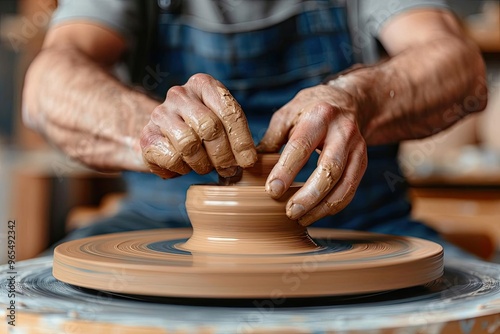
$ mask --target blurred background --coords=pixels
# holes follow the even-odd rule
[[[24,75],[28,66],[40,49],[52,12],[57,6],[57,0],[0,0],[0,244],[5,244],[5,236],[8,220],[16,220],[17,236],[16,251],[18,260],[34,257],[60,238],[69,230],[89,223],[98,216],[112,214],[124,190],[119,175],[98,173],[87,169],[62,155],[48,145],[42,138],[23,126],[21,119],[21,94]],[[500,262],[500,135],[500,1],[486,1],[454,0],[449,2],[468,33],[481,49],[487,64],[490,92],[489,105],[485,112],[468,118],[448,131],[422,141],[407,142],[402,145],[400,160],[403,171],[409,179],[412,189],[410,194],[414,205],[414,215],[437,229],[449,240],[487,260]],[[7,262],[4,249],[0,253],[0,263]]]

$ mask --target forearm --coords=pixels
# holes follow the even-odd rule
[[[407,139],[421,138],[438,132],[450,126],[468,114],[483,110],[487,101],[487,93],[484,64],[479,53],[475,47],[455,37],[435,39],[424,46],[416,46],[394,57],[387,61],[371,67],[360,68],[329,82],[329,84],[341,88],[354,97],[358,104],[358,112],[357,117],[362,134],[368,145],[379,145]]]
[[[70,156],[94,168],[106,170],[127,170],[146,171],[139,143],[140,132],[148,122],[151,112],[159,103],[136,91],[122,84],[103,68],[88,59],[77,51],[68,49],[62,50],[46,49],[40,54],[31,66],[27,74],[23,96],[23,114],[25,123],[39,132]]]

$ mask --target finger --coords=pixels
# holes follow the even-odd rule
[[[342,127],[337,117],[336,123],[325,136],[324,146],[317,163],[317,167],[300,190],[291,198],[287,204],[287,215],[292,219],[298,219],[314,207],[331,191],[343,174],[351,148],[352,139],[358,132],[340,131],[336,127]],[[323,122],[329,118],[320,117]],[[325,117],[330,116],[326,113]]]
[[[325,106],[321,119],[330,123],[328,134],[326,136],[324,146],[318,162],[318,166],[302,188],[291,198],[287,204],[287,213],[291,219],[297,219],[303,216],[307,212],[315,207],[334,187],[338,181],[343,176],[351,151],[352,145],[364,141],[359,132],[357,125],[350,120],[346,119],[340,114],[336,113],[335,107],[332,109]],[[320,111],[315,113],[321,114]]]
[[[367,166],[367,158],[366,145],[364,141],[360,141],[357,146],[352,152],[347,162],[347,166],[345,171],[341,178],[327,196],[315,207],[303,216],[298,219],[299,223],[304,226],[308,226],[319,219],[329,215],[337,213],[345,208],[352,200],[358,187]]]
[[[165,137],[167,137],[174,148],[180,154],[182,158],[193,170],[199,174],[208,174],[213,168],[197,134],[179,115],[187,101],[187,93],[184,87],[174,86],[169,89],[167,93],[166,103],[159,106],[151,113],[151,121],[158,126]]]
[[[148,167],[151,172],[152,173],[164,179],[169,179],[177,177],[181,175],[181,174],[176,173],[162,168],[157,165],[156,164],[149,161],[145,161],[146,166]]]
[[[227,89],[221,83],[210,76],[203,74],[198,74],[191,77],[186,85],[190,85],[204,104],[218,116],[225,130],[233,153],[238,165],[242,167],[249,167],[253,165],[257,159],[257,154],[251,133],[245,116],[241,107]]]
[[[333,153],[336,155],[326,158],[324,156],[329,154],[324,151],[320,156],[321,159],[318,163],[317,167],[301,189],[289,200],[286,207],[286,211],[289,218],[295,220],[301,217],[316,206],[334,187],[343,174],[344,168],[347,163],[347,156],[348,152],[343,151]]]
[[[274,198],[279,198],[290,186],[298,173],[307,162],[310,156],[313,152],[324,139],[327,132],[327,124],[324,117],[324,108],[320,105],[318,105],[304,113],[295,126],[294,131],[284,149],[278,162],[271,172],[266,182],[266,191]]]
[[[201,103],[195,103],[194,107],[186,111],[182,110],[181,115],[184,120],[196,133],[203,143],[206,153],[210,162],[216,169],[219,175],[223,177],[231,177],[235,175],[238,169],[238,165],[231,148],[229,141],[222,124],[218,117],[214,113]]]
[[[264,153],[274,153],[279,152],[282,146],[286,143],[290,130],[292,126],[292,120],[289,116],[289,103],[281,108],[273,114],[270,121],[269,126],[257,147],[257,151]]]
[[[143,156],[146,163],[153,173],[157,174],[163,177],[167,178],[171,175],[167,171],[177,174],[183,175],[191,171],[191,168],[183,161],[181,156],[168,139],[162,135],[158,127],[150,123],[145,128],[141,136],[141,145],[143,152]],[[158,168],[166,171],[160,175]]]

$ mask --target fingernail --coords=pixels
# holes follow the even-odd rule
[[[274,179],[276,180],[271,181],[266,188],[266,191],[274,198],[278,198],[283,194],[285,187],[284,183],[280,180],[278,179]]]
[[[295,203],[288,209],[287,214],[290,219],[295,220],[302,216],[304,214],[305,210],[304,206],[300,204]]]

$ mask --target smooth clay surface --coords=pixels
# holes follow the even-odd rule
[[[291,254],[218,254],[184,250],[184,243],[191,234],[189,229],[169,229],[138,232],[127,232],[82,239],[68,242],[57,247],[55,251],[53,274],[59,280],[75,285],[95,289],[130,294],[181,297],[232,298],[266,298],[276,293],[284,297],[328,296],[389,290],[424,284],[440,277],[443,273],[442,250],[440,246],[428,241],[417,239],[329,229],[310,229],[311,235],[320,248],[316,251]],[[121,285],[109,284],[116,276],[120,276]]]
[[[316,251],[322,248],[313,242],[307,233],[307,229],[296,222],[289,219],[285,214],[285,203],[300,187],[294,186],[279,200],[271,199],[262,186],[191,186],[188,191],[186,205],[189,217],[193,227],[193,236],[180,248],[193,252],[227,254],[284,254],[310,252]]]

